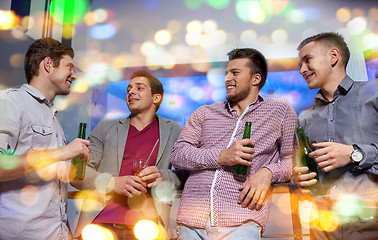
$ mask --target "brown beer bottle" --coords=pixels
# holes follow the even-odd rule
[[[248,166],[243,165],[239,164],[234,166],[234,172],[240,176],[245,176],[248,172]],[[243,139],[250,139],[251,131],[251,122],[246,122],[245,125],[245,129],[243,135]],[[246,145],[243,147],[253,147],[250,145]]]
[[[314,172],[317,174],[315,178],[318,182],[314,184],[306,187],[305,188],[309,189],[313,189],[318,188],[320,184],[319,180],[319,176],[317,166],[317,164],[314,159],[308,156],[308,154],[313,151],[310,147],[308,142],[303,128],[302,127],[298,127],[297,129],[297,133],[299,144],[298,158],[299,162],[298,161],[299,166],[303,167],[304,166],[308,167],[309,169],[306,173]]]
[[[82,156],[81,154],[73,159],[72,160],[72,164],[75,170],[75,174],[74,179],[83,180],[85,177],[85,172],[86,166],[85,161],[80,160],[80,159]],[[86,123],[82,122],[79,126],[78,138],[85,139],[86,133]]]

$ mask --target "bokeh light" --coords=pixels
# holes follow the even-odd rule
[[[284,29],[278,29],[272,32],[272,34],[271,39],[272,37],[272,42],[275,44],[282,44],[286,42],[288,38],[288,34],[286,30]]]
[[[194,21],[190,21],[187,25],[186,28],[187,32],[201,32],[203,27],[203,25],[201,21],[197,20],[192,20]]]
[[[163,181],[163,182],[153,187],[152,186],[151,193],[154,199],[160,202],[167,203],[168,203],[172,202],[174,193],[175,193],[175,187],[174,183],[167,181]]]
[[[93,11],[93,15],[94,19],[97,23],[103,23],[107,20],[108,16],[108,13],[106,9],[101,8],[99,9],[95,9],[97,10]]]
[[[205,0],[209,5],[216,9],[223,9],[227,7],[229,5],[230,1],[231,0]]]
[[[74,201],[75,205],[75,207],[78,209],[82,209],[80,210],[84,212],[101,211],[99,210],[103,209],[103,204],[99,201],[103,201],[105,199],[99,199],[98,193],[88,190],[81,190],[75,195],[75,199],[80,200],[82,199],[84,201]]]
[[[3,154],[1,157],[0,164],[0,168],[2,169],[9,170],[17,168],[18,164],[19,166],[20,161],[19,157],[15,156],[7,155],[8,154]]]
[[[332,211],[328,211],[320,210],[318,214],[317,227],[322,230],[330,232],[333,231],[337,228],[339,224],[339,220],[337,215]]]
[[[250,22],[251,18],[251,12],[254,11],[261,11],[261,6],[259,1],[257,0],[238,0],[235,5],[236,11],[237,16],[243,21],[248,22]]]
[[[50,13],[52,18],[57,22],[64,25],[67,24],[74,24],[78,23],[83,20],[83,19],[85,15],[89,9],[89,4],[88,0],[67,0],[63,1],[57,0],[52,0],[50,4]]]
[[[134,228],[134,233],[137,239],[142,240],[151,240],[160,239],[159,236],[159,228],[156,223],[153,222],[149,220],[141,220],[137,222]]]
[[[110,173],[101,173],[96,177],[95,182],[96,190],[103,194],[108,193],[112,191],[115,185],[115,183],[114,179]],[[106,180],[111,179],[108,181]]]
[[[95,224],[89,224],[83,228],[82,235],[83,240],[113,240],[117,239],[114,233],[113,233],[108,229],[107,229]]]
[[[167,26],[167,30],[169,30],[172,34],[177,33],[181,30],[182,26],[180,22],[176,20],[172,20],[168,22]]]
[[[207,20],[203,22],[203,32],[209,34],[210,34],[216,31],[218,26],[217,27],[217,23],[216,21],[211,19],[212,20]]]
[[[266,12],[273,15],[279,14],[285,11],[285,10],[288,6],[290,2],[290,0],[262,0],[264,1],[260,1],[262,7],[265,11]]]
[[[67,39],[71,39],[75,34],[75,30],[74,26],[70,25],[64,25],[62,30],[62,34],[63,38]]]
[[[365,30],[367,26],[367,22],[365,18],[363,17],[357,17],[348,22],[347,27],[348,30],[350,34],[354,35],[358,35],[359,34]]]
[[[172,36],[170,32],[168,30],[164,29],[165,30],[160,30],[156,32],[154,38],[156,43],[160,45],[166,45],[171,42]]]
[[[20,196],[21,200],[25,205],[29,206],[33,206],[37,204],[39,200],[40,196],[39,190],[33,185],[26,185],[21,191]]]
[[[243,43],[248,45],[251,44],[256,41],[257,37],[257,33],[253,30],[248,29],[248,30],[243,31],[241,34],[240,38]]]
[[[20,21],[18,16],[15,15],[13,11],[5,11],[0,9],[0,30],[9,30],[18,25],[19,21]]]
[[[14,55],[13,53],[9,60],[10,65],[15,68],[19,68],[23,66],[24,55],[23,57],[23,55],[19,53],[15,53]]]
[[[348,22],[351,18],[351,13],[349,9],[347,8],[341,8],[337,10],[336,15],[337,19],[341,22]]]
[[[101,24],[92,26],[90,29],[90,36],[94,39],[102,39],[102,40],[111,38],[116,34],[117,30],[116,26],[114,24],[110,23],[105,23],[107,24]]]
[[[378,47],[378,35],[373,33],[371,33],[367,34],[363,39],[363,41],[365,48],[366,49],[373,49]]]
[[[201,41],[201,33],[199,32],[188,32],[185,37],[186,42],[189,46],[193,46],[198,45]]]
[[[299,24],[304,22],[306,20],[306,16],[304,12],[302,10],[298,9],[294,9],[290,11],[286,16],[288,22],[295,23]]]

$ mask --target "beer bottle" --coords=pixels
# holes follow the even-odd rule
[[[74,179],[83,180],[85,177],[85,172],[86,166],[85,161],[80,160],[80,159],[82,156],[81,154],[73,159],[72,160],[72,164],[75,170],[75,174]],[[79,126],[78,138],[85,139],[86,131],[86,123],[82,122]]]
[[[248,172],[248,166],[243,165],[239,164],[234,166],[234,172],[240,176],[245,176]],[[245,127],[243,135],[243,139],[250,139],[251,131],[251,122],[246,122],[245,125]],[[243,147],[252,147],[252,146],[248,144]]]
[[[317,183],[306,187],[304,188],[310,189],[314,189],[318,188],[319,184],[320,184],[319,179],[317,164],[314,159],[309,157],[308,154],[312,151],[307,140],[304,130],[301,126],[297,128],[297,133],[299,144],[298,158],[299,162],[298,161],[299,166],[303,167],[304,166],[308,167],[309,169],[306,173],[314,172],[317,174],[315,178],[317,181]]]

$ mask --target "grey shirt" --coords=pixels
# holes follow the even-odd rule
[[[358,165],[351,163],[341,168],[335,169],[327,173],[318,168],[321,185],[320,195],[326,195],[331,194],[332,199],[332,190],[337,190],[346,193],[352,193],[356,194],[362,198],[367,198],[376,199],[377,193],[378,155],[378,133],[377,129],[378,109],[377,93],[375,81],[362,82],[355,82],[347,75],[342,81],[335,92],[332,101],[327,101],[319,91],[315,98],[315,104],[300,114],[299,119],[299,125],[303,127],[310,143],[323,142],[334,142],[351,145],[355,144],[362,150],[364,158]]]
[[[67,197],[67,185],[60,181],[58,177],[65,178],[68,170],[66,162],[59,162],[32,174],[10,181],[0,182],[0,239],[28,239],[32,240],[39,239],[68,239],[68,234],[66,209]],[[32,149],[50,149],[59,147],[66,144],[63,131],[56,117],[56,112],[51,106],[48,100],[38,91],[30,85],[25,84],[19,88],[8,89],[0,92],[0,150],[15,149],[15,155],[27,154]]]

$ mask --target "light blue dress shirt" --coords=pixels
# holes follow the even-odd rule
[[[63,240],[68,238],[68,233],[66,209],[67,203],[67,185],[55,176],[64,174],[60,165],[67,166],[65,162],[59,162],[37,172],[14,180],[4,182],[0,182],[0,239],[28,239],[32,240],[41,239]],[[64,134],[60,124],[56,116],[56,112],[51,106],[48,100],[38,91],[30,85],[25,84],[18,88],[8,89],[0,92],[0,150],[11,149],[15,149],[15,155],[20,155],[25,154],[32,149],[51,149],[60,147],[66,144]]]

